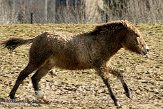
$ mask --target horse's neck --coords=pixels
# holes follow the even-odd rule
[[[119,35],[115,36],[117,35],[115,35],[110,36],[108,39],[104,39],[106,44],[108,55],[108,57],[111,57],[117,53],[122,47],[121,43],[122,39],[120,38],[123,36]],[[119,33],[118,32],[118,34],[119,34]]]

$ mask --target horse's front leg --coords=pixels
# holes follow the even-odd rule
[[[114,102],[115,106],[121,106],[118,101],[115,95],[114,94],[109,82],[108,77],[108,73],[106,69],[102,67],[95,70],[97,71],[99,75],[102,79],[105,85],[107,86],[110,96]]]
[[[123,71],[117,69],[111,66],[108,66],[107,69],[109,72],[110,73],[117,77],[121,82],[123,87],[125,91],[126,96],[129,98],[131,98],[131,94],[130,90],[127,85],[123,77],[122,71],[123,73]]]

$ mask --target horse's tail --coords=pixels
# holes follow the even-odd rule
[[[18,47],[19,46],[26,44],[29,44],[33,42],[33,39],[29,39],[15,38],[11,38],[8,40],[3,42],[2,44],[4,47],[5,48],[6,48],[11,51]]]

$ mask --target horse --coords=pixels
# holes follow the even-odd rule
[[[31,39],[13,38],[8,39],[8,40],[3,42],[3,46],[7,48],[12,51],[19,46],[26,44],[32,43],[29,52],[29,61],[27,65],[20,73],[13,88],[8,96],[12,99],[15,99],[15,94],[19,86],[26,77],[34,71],[36,71],[32,78],[32,82],[35,93],[37,96],[41,96],[41,89],[39,85],[40,79],[48,73],[53,67],[57,67],[63,69],[73,70],[90,69],[95,69],[98,75],[102,78],[103,82],[106,86],[113,101],[116,106],[121,106],[117,99],[110,85],[109,80],[109,73],[117,77],[121,82],[124,89],[125,93],[128,98],[131,98],[131,93],[129,88],[125,81],[121,70],[111,66],[109,63],[112,56],[116,54],[118,50],[122,48],[141,55],[146,55],[149,50],[142,36],[139,31],[135,26],[135,25],[130,22],[126,20],[115,20],[117,21],[112,21],[104,24],[98,25],[92,30],[81,34],[69,36],[64,35],[60,35],[53,33],[49,32],[45,32]]]

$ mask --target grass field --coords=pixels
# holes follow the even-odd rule
[[[18,100],[26,100],[31,102],[19,102],[15,103],[10,101],[8,95],[15,82],[16,79],[19,73],[26,65],[28,61],[28,52],[30,45],[22,46],[10,53],[0,45],[0,108],[33,108],[38,107],[43,108],[66,109],[116,109],[111,99],[105,86],[102,82],[101,78],[97,76],[94,70],[70,71],[58,69],[54,69],[52,73],[50,73],[42,79],[40,83],[46,99],[50,102],[48,104],[42,103],[30,103],[35,100],[34,93],[31,82],[31,78],[32,74],[27,78],[19,88],[16,95],[18,98]],[[128,99],[124,94],[123,89],[119,81],[114,76],[110,75],[111,84],[114,89],[115,93],[117,97],[121,103],[123,109],[163,109],[163,25],[140,24],[136,26],[141,32],[146,42],[150,49],[147,59],[135,54],[122,49],[113,57],[111,63],[118,68],[124,70],[124,75],[127,82],[131,90],[132,94],[132,99]],[[81,24],[77,25],[69,24],[71,25],[50,24],[42,25],[38,24],[28,25],[21,24],[19,25],[0,25],[0,43],[12,37],[20,37],[27,38],[34,37],[39,34],[46,31],[54,31],[65,32],[69,32],[73,34],[77,34],[89,31],[93,29],[97,25],[87,25]]]

